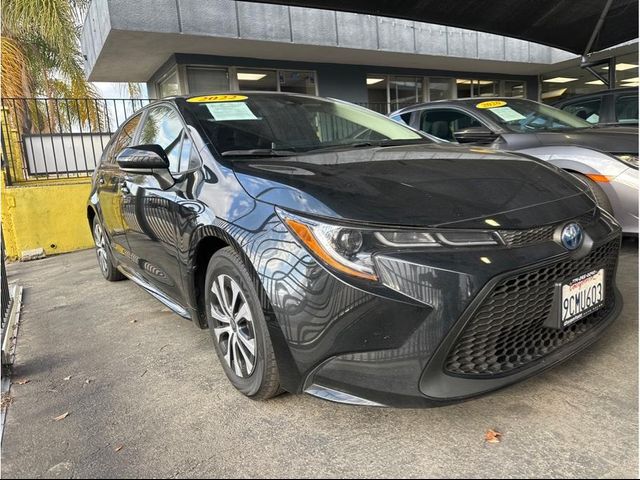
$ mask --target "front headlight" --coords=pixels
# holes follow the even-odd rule
[[[314,257],[329,267],[348,275],[368,280],[377,280],[373,259],[373,254],[381,250],[392,248],[496,245],[500,242],[493,232],[482,231],[410,230],[374,229],[341,225],[304,217],[276,208],[277,213],[290,230]]]
[[[638,159],[638,155],[636,154],[615,154],[616,158],[617,158],[624,163],[632,167],[637,168],[638,168],[639,164]]]

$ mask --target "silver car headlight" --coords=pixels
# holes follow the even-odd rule
[[[374,267],[373,254],[384,249],[426,247],[430,248],[464,246],[499,245],[500,243],[496,233],[489,231],[467,231],[374,229],[365,227],[340,225],[305,217],[277,208],[277,214],[297,239],[314,257],[325,265],[342,273],[363,279],[376,281],[378,277]]]
[[[614,156],[624,163],[632,167],[637,168],[638,168],[639,164],[638,159],[638,154],[614,154]]]

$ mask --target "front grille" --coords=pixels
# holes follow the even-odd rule
[[[456,375],[485,377],[506,374],[537,360],[572,342],[599,325],[614,307],[614,275],[620,241],[616,239],[594,249],[588,256],[578,260],[567,260],[509,277],[500,281],[482,303],[465,326],[450,352],[445,363],[445,371]],[[606,304],[601,309],[561,330],[543,326],[551,312],[554,291],[556,283],[599,268],[605,268]]]
[[[510,231],[506,230],[498,232],[507,245],[513,247],[539,243],[552,240],[556,226],[552,225],[524,230],[516,230]]]
[[[559,225],[546,225],[548,226],[537,227],[525,230],[499,230],[500,236],[507,246],[512,247],[516,247],[540,243],[553,240],[554,232]],[[596,217],[593,211],[575,218],[573,221],[579,223],[583,228],[591,224]]]

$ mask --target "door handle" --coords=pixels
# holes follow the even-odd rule
[[[123,183],[120,188],[121,192],[124,194],[129,194],[130,192],[129,188]]]
[[[100,185],[104,185],[105,183],[104,177],[102,176],[100,176],[98,182]]]

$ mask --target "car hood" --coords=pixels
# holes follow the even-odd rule
[[[525,157],[486,149],[439,146],[403,146],[382,148],[364,148],[275,159],[262,159],[235,161],[233,167],[238,179],[247,192],[256,199],[288,209],[308,214],[371,224],[407,226],[477,228],[525,228],[560,221],[578,216],[594,208],[594,204],[584,185],[570,176],[545,163]]]
[[[567,130],[559,132],[540,132],[534,134],[539,142],[541,146],[562,145],[573,145],[591,148],[611,153],[621,153],[638,154],[638,128],[608,126],[571,130]]]

